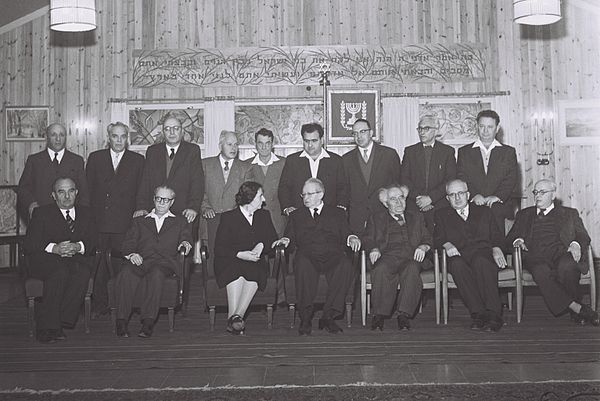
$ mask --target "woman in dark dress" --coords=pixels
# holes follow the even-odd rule
[[[259,183],[249,181],[242,184],[236,196],[236,208],[222,214],[220,223],[217,230],[215,244],[215,260],[214,265],[217,284],[221,288],[226,287],[228,302],[228,322],[227,331],[233,334],[242,334],[245,326],[244,316],[257,290],[264,290],[267,281],[268,269],[267,261],[261,258],[262,254],[271,252],[274,246],[279,243],[276,232],[271,219],[269,211],[261,209],[264,201],[263,190]]]

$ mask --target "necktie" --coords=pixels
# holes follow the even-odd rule
[[[71,233],[73,233],[75,229],[75,222],[71,217],[69,213],[69,210],[66,210],[66,221],[69,229]]]
[[[225,164],[223,169],[224,177],[225,182],[227,182],[230,168],[229,167],[229,161],[225,161],[224,164]]]
[[[467,213],[466,208],[462,208],[464,209],[460,209],[459,214],[461,218],[465,221],[467,220]]]
[[[313,217],[316,221],[319,216],[318,208],[314,208],[313,211]]]
[[[539,217],[544,217],[545,215],[545,210],[547,209],[543,208],[540,208],[537,215]]]
[[[173,160],[175,156],[175,150],[174,148],[170,148],[170,152],[169,157],[170,160]]]
[[[424,146],[424,155],[425,161],[424,159],[425,165],[425,188],[427,189],[429,188],[428,183],[429,178],[429,174],[431,159],[433,147],[431,146]]]
[[[119,163],[120,157],[120,153],[116,153],[118,154],[115,154],[113,162],[113,167],[115,171],[117,170]]]
[[[396,214],[395,216],[399,225],[402,226],[405,224],[405,221],[403,216],[401,215],[403,214]]]
[[[58,158],[58,154],[56,151],[54,154],[54,158],[52,162],[54,166],[58,168],[59,164]]]
[[[367,162],[368,164],[368,159],[369,159],[368,155],[368,151],[369,150],[365,149],[363,151],[363,158],[366,164]]]

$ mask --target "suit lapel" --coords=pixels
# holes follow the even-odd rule
[[[372,151],[370,156],[373,160],[369,177],[368,190],[369,194],[375,190],[380,188],[376,188],[375,182],[378,175],[379,169],[382,162],[380,155],[381,151],[377,143],[373,143]],[[363,178],[363,174],[361,172],[360,176]],[[362,162],[359,158],[358,162],[360,163]],[[358,157],[361,158],[361,156],[359,153]]]
[[[230,186],[234,177],[239,176],[240,176],[241,169],[240,164],[241,163],[239,159],[232,159],[231,167],[230,170],[227,181],[225,182],[224,191],[225,192]]]
[[[184,143],[183,140],[180,144],[179,148],[175,155],[169,174],[169,177],[172,177],[177,169],[183,164],[183,160],[186,158],[187,148]],[[165,162],[166,164],[166,152],[164,152]]]

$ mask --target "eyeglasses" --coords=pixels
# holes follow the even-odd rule
[[[419,133],[427,133],[431,130],[436,130],[439,128],[435,127],[425,126],[423,127],[417,127],[418,134]]]
[[[469,192],[467,191],[458,191],[460,192],[450,193],[446,195],[450,198],[459,198],[464,196]]]
[[[318,194],[324,192],[322,191],[317,191],[315,192],[309,192],[300,194],[300,197],[303,198],[304,198]]]
[[[163,131],[168,132],[168,133],[172,131],[176,133],[179,132],[180,132],[181,128],[180,126],[164,126],[163,129]]]
[[[155,202],[160,203],[166,203],[170,202],[175,198],[167,198],[156,196],[155,195],[154,200]]]
[[[367,133],[371,131],[371,129],[361,129],[363,130],[356,131],[352,131],[352,135],[356,136],[357,135],[361,135]]]
[[[543,196],[544,195],[548,193],[554,192],[554,190],[533,190],[532,193],[534,196],[541,195]]]
[[[405,201],[406,200],[406,196],[400,196],[396,197],[388,197],[388,202],[392,201],[393,202]]]

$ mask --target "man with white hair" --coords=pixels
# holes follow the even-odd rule
[[[373,310],[372,330],[383,330],[384,322],[393,312],[393,308],[397,297],[397,321],[399,330],[410,330],[410,322],[420,301],[422,289],[422,282],[420,276],[421,270],[431,267],[431,261],[424,256],[432,247],[432,236],[426,227],[423,215],[416,211],[406,211],[406,201],[409,193],[408,186],[393,184],[379,191],[379,199],[387,210],[373,215],[368,220],[365,234],[362,239],[365,250],[368,251],[369,259],[373,267],[371,271],[372,290],[371,299]],[[399,295],[397,291],[398,283],[401,287]]]

